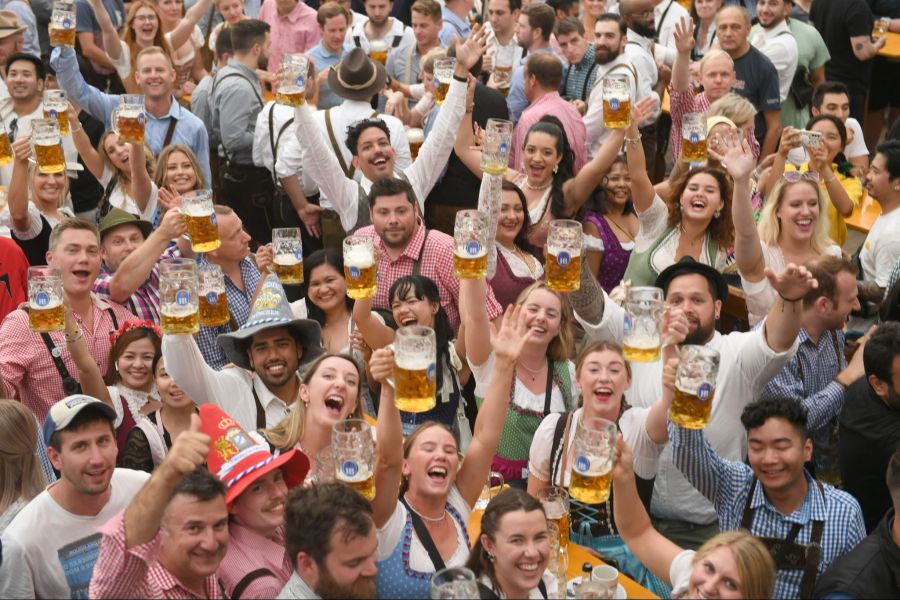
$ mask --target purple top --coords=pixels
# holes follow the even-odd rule
[[[590,213],[585,216],[585,222],[591,222],[598,228],[604,247],[602,266],[597,277],[600,286],[608,293],[622,281],[632,250],[623,248],[620,242],[604,217],[595,213]]]
[[[496,298],[504,310],[511,304],[515,303],[519,295],[523,290],[534,282],[535,278],[515,276],[502,253],[498,248],[497,253],[497,268],[494,276],[489,282]]]

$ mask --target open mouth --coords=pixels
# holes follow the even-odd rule
[[[91,273],[87,270],[72,270],[72,274],[78,282],[82,283],[90,279]]]
[[[612,397],[613,393],[612,387],[604,386],[599,386],[593,389],[594,396],[599,400],[604,401],[608,401]]]
[[[443,484],[447,481],[448,471],[446,467],[440,466],[433,466],[427,473],[429,478],[434,482]]]
[[[528,574],[533,574],[537,572],[540,567],[540,563],[536,562],[522,562],[516,564],[516,568],[521,571]]]
[[[326,410],[330,415],[339,419],[344,405],[344,400],[341,396],[335,395],[326,396],[324,403]]]
[[[546,170],[546,166],[531,164],[529,167],[529,173],[534,177],[542,177]]]
[[[795,221],[795,225],[796,225],[798,229],[804,230],[808,230],[812,228],[813,222],[811,219],[801,219]]]
[[[287,365],[282,361],[278,361],[265,365],[265,369],[270,375],[279,376],[284,374],[287,370]]]
[[[704,210],[705,210],[707,206],[706,202],[705,202],[701,200],[693,200],[690,204],[691,208],[692,208],[699,211]]]
[[[401,325],[404,326],[413,326],[418,324],[418,321],[416,317],[409,317],[401,320]]]
[[[385,167],[388,163],[388,158],[384,156],[378,156],[372,160],[371,163],[374,167],[380,168]]]
[[[544,335],[547,331],[547,329],[543,327],[537,326],[533,326],[530,330],[539,335]]]

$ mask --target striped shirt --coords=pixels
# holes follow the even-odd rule
[[[151,270],[147,279],[129,298],[125,305],[141,319],[150,321],[156,324],[160,323],[159,267],[159,262],[163,260],[180,257],[181,255],[176,244],[172,244],[161,254],[156,264]],[[105,300],[111,302],[110,287],[115,272],[110,269],[104,260],[100,272],[93,286],[93,292]]]
[[[852,496],[824,483],[824,497],[813,479],[804,471],[808,484],[808,490],[801,507],[788,516],[778,511],[764,493],[764,486],[757,484],[750,506],[754,513],[750,531],[755,536],[785,539],[795,523],[802,526],[795,540],[797,544],[810,544],[813,521],[824,521],[821,542],[821,556],[817,571],[822,574],[834,560],[848,552],[866,536],[860,506]],[[740,529],[746,502],[754,477],[751,467],[741,462],[727,460],[718,456],[708,443],[702,430],[691,430],[682,428],[669,423],[668,430],[675,463],[696,488],[714,503],[722,532]],[[802,569],[790,570],[780,569],[777,574],[773,598],[799,598],[803,573]]]
[[[219,570],[222,582],[229,596],[233,597],[236,586],[249,574],[260,569],[267,569],[269,573],[254,579],[245,588],[241,596],[245,598],[275,598],[287,583],[293,572],[293,566],[285,550],[284,541],[284,525],[278,527],[273,538],[268,538],[233,521],[229,525],[229,547],[226,555],[222,561]]]
[[[678,91],[671,87],[668,89],[670,96],[670,113],[672,124],[670,136],[670,142],[674,157],[680,157],[680,151],[682,143],[682,120],[684,115],[690,113],[708,113],[711,103],[706,94],[702,92],[695,95],[691,89],[684,91]],[[755,158],[760,155],[760,146],[755,134],[755,129],[752,125],[746,134],[747,139]]]

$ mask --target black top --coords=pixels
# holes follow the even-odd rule
[[[77,161],[84,169],[78,173],[77,178],[70,178],[70,190],[73,206],[73,210],[76,214],[92,210],[97,206],[104,190],[95,177],[86,167],[80,154]],[[93,147],[97,147],[104,130],[104,124],[95,119],[82,110],[79,114],[78,118]]]
[[[42,227],[41,231],[36,237],[27,240],[23,240],[17,237],[14,231],[11,231],[11,238],[18,244],[25,254],[28,261],[31,266],[47,265],[46,253],[49,248],[49,240],[52,228],[46,218],[42,214],[41,219]]]
[[[891,409],[873,392],[865,376],[852,384],[846,392],[843,409],[839,417],[839,451],[840,469],[845,491],[853,495],[860,504],[867,529],[870,533],[892,504],[885,481],[885,474],[889,460],[900,442],[900,407]]]
[[[829,50],[831,57],[825,66],[827,80],[844,82],[852,91],[865,92],[869,86],[871,78],[871,61],[860,61],[853,52],[850,41],[851,37],[871,35],[874,24],[872,12],[866,0],[815,0],[810,11],[810,19],[822,36]]]
[[[747,53],[734,61],[736,76],[735,92],[750,101],[758,110],[755,120],[755,135],[761,146],[767,130],[765,120],[764,111],[779,110],[781,105],[778,73],[771,61],[751,44]]]

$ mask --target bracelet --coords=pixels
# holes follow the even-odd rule
[[[637,137],[631,138],[626,135],[624,139],[626,143],[633,145],[638,145],[642,138],[642,134],[638,133]]]
[[[791,299],[787,298],[784,296],[779,292],[777,292],[780,298],[786,303],[795,303],[800,301],[804,299],[804,296],[795,299]]]
[[[65,335],[65,340],[68,345],[74,343],[83,337],[83,330],[79,328],[71,338],[67,332]]]
[[[462,83],[468,84],[468,79],[465,77],[461,77],[457,75],[454,73],[453,77],[452,75],[453,80],[458,81]]]

